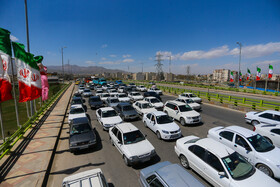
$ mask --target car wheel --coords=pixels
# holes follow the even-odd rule
[[[128,166],[130,166],[130,164],[128,159],[125,155],[123,156],[125,164]]]
[[[144,126],[147,128],[148,127],[146,121],[144,121]]]
[[[253,126],[258,125],[260,123],[256,120],[253,120],[251,123]]]
[[[161,140],[161,136],[159,131],[157,131],[156,134],[158,139]]]
[[[271,169],[267,166],[263,164],[259,164],[256,166],[257,168],[258,169],[267,175],[271,177],[273,177],[273,173]]]
[[[185,122],[184,118],[180,118],[180,122],[184,127],[186,124],[186,122]]]
[[[272,140],[267,137],[265,135],[264,137],[267,141],[273,145],[273,142],[271,141]]]
[[[112,137],[109,137],[110,139],[111,145],[114,146],[114,143],[112,139],[111,138]]]
[[[184,155],[180,155],[180,161],[182,166],[187,169],[189,168],[189,163],[187,159]]]

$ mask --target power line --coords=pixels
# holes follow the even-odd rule
[[[154,60],[158,62],[155,64],[158,78],[159,80],[163,80],[164,79],[162,67],[164,65],[160,62],[164,60],[161,58],[163,55],[162,56],[159,52],[156,56],[156,60]]]

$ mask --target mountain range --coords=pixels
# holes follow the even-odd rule
[[[99,66],[90,66],[86,67],[74,65],[64,65],[64,73],[66,74],[70,73],[77,74],[98,74],[106,72],[109,73],[115,73],[120,72],[124,73],[127,72],[122,70],[116,69],[109,69]],[[48,70],[48,73],[57,72],[57,73],[61,73],[62,71],[62,67],[60,66],[47,66]]]

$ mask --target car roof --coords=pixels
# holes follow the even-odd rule
[[[117,105],[124,106],[129,106],[130,105],[131,107],[131,104],[127,102],[122,102]]]
[[[251,130],[247,129],[243,127],[237,126],[228,126],[230,127],[225,127],[224,130],[229,130],[236,133],[240,134],[247,138],[253,136],[257,134],[257,133]]]
[[[117,128],[119,129],[124,133],[130,132],[138,130],[140,130],[131,123],[121,123],[115,126],[119,127]]]
[[[280,124],[265,124],[261,123],[255,126],[256,127],[267,128],[271,128],[269,129],[274,128],[280,128]]]
[[[280,115],[280,111],[270,110],[266,110],[262,112],[266,112],[274,114]]]
[[[199,139],[197,142],[196,140],[196,144],[201,146],[202,147],[206,149],[212,153],[222,158],[229,155],[230,154],[231,154],[235,151],[221,143],[210,138],[204,138],[203,139]]]
[[[185,92],[182,94],[194,94],[190,92],[189,92]]]
[[[168,115],[164,112],[160,111],[153,111],[155,112],[150,112],[153,114],[157,116]]]
[[[101,98],[98,96],[90,96],[89,99],[94,98]]]
[[[115,110],[111,107],[103,107],[99,109],[101,110],[102,111]]]
[[[70,108],[71,109],[78,108],[82,108],[84,107],[80,104],[73,104],[75,105],[71,105]]]
[[[73,118],[72,123],[72,125],[77,124],[86,123],[90,122],[89,121],[87,117],[79,117],[77,118]]]
[[[157,98],[152,96],[148,96],[148,97],[145,98],[147,99],[157,99]]]
[[[172,100],[170,100],[166,102],[178,105],[187,105],[185,103],[178,101]]]
[[[136,101],[141,104],[148,103],[150,103],[148,101],[140,100],[141,101]]]

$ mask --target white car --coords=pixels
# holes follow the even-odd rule
[[[201,122],[201,115],[190,107],[184,103],[176,101],[167,101],[165,104],[163,111],[169,115],[171,117],[179,121],[184,126],[188,124],[196,124]]]
[[[136,90],[143,92],[147,91],[147,88],[145,87],[146,86],[140,85],[136,87]]]
[[[89,97],[93,95],[91,91],[92,90],[86,89],[85,88],[82,94],[83,97]]]
[[[280,178],[280,149],[271,144],[263,137],[255,132],[245,128],[238,126],[233,126],[225,127],[218,126],[220,127],[215,127],[209,130],[207,137],[211,138],[220,142],[236,151],[247,159],[251,164],[255,166],[260,170],[271,177]]]
[[[107,85],[103,85],[102,88],[102,90],[107,91],[108,87],[110,86]]]
[[[216,187],[247,187],[266,186],[273,187],[279,186],[279,183],[264,174],[258,170],[252,165],[242,156],[230,148],[214,140],[209,138],[205,138],[201,139],[196,136],[188,136],[176,140],[175,151],[180,160],[183,167],[188,168],[190,167],[211,184]]]
[[[120,102],[130,102],[130,98],[124,93],[120,93],[115,96],[119,99]]]
[[[118,88],[118,92],[123,93],[125,86],[121,86]]]
[[[179,94],[179,98],[189,98],[193,100],[193,101],[197,103],[201,103],[202,101],[202,99],[195,95],[196,94],[185,92],[187,93],[184,93],[180,95]]]
[[[96,112],[97,119],[102,126],[104,130],[109,130],[109,128],[114,126],[122,122],[122,120],[121,118],[117,113],[112,107],[105,107],[98,109]]]
[[[260,125],[255,125],[253,131],[256,131],[254,132],[258,133],[268,140],[269,142],[279,148],[280,148],[280,125],[272,125],[262,124],[258,124]]]
[[[131,100],[131,101],[135,102],[134,101],[142,100],[145,98],[138,92],[130,92],[128,95],[128,96]]]
[[[146,101],[135,101],[137,102],[133,103],[133,106],[137,112],[141,115],[145,114],[146,113],[158,111],[148,102]]]
[[[98,89],[95,93],[96,96],[101,96],[101,95],[103,92],[103,90]]]
[[[117,90],[115,89],[108,89],[107,92],[110,93],[117,93]]]
[[[85,87],[83,86],[79,86],[78,93],[82,94],[84,91]]]
[[[130,123],[121,123],[112,128],[109,129],[109,135],[111,143],[116,147],[121,154],[123,158],[126,165],[128,166],[133,165],[137,163],[141,163],[146,162],[150,160],[156,156],[156,152],[154,147],[136,127]]]
[[[150,92],[155,92],[159,95],[163,95],[162,91],[159,89],[155,87],[153,89],[153,87],[149,89],[148,88],[148,92],[152,91]]]
[[[117,98],[118,93],[109,93],[111,99],[112,98]]]
[[[193,110],[200,111],[201,109],[201,105],[200,104],[193,101],[192,99],[188,98],[178,98],[175,100],[181,102],[185,103],[190,106]]]
[[[148,102],[155,108],[158,110],[161,110],[162,112],[164,104],[158,99],[155,97],[145,97],[144,100]]]
[[[173,120],[171,117],[169,117],[166,113],[159,111],[154,112],[148,113],[143,116],[143,121],[145,126],[150,128],[154,133],[156,133],[158,139],[176,139],[181,137],[182,136],[180,128]]]
[[[107,93],[102,93],[100,96],[100,98],[104,103],[107,99],[108,98],[111,96]]]
[[[252,111],[247,113],[246,112],[245,118],[246,122],[253,124],[251,125],[256,125],[260,123],[267,124],[279,124],[280,126],[280,111],[266,110],[267,111],[257,112]]]
[[[68,119],[68,124],[70,124],[71,120],[75,119],[73,118],[87,117],[84,109],[82,105],[80,104],[74,104],[76,105],[71,105],[69,114]]]

